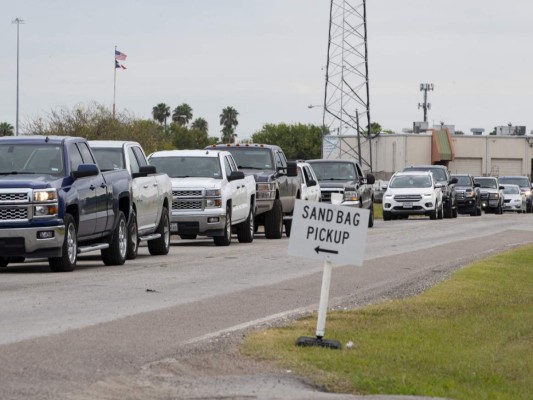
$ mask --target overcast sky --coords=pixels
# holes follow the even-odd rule
[[[232,106],[239,112],[237,133],[240,138],[248,137],[267,123],[322,123],[322,110],[306,106],[323,103],[330,0],[0,0],[0,121],[15,125],[16,105],[16,27],[11,21],[18,17],[26,22],[20,26],[20,122],[46,115],[53,109],[97,102],[112,107],[113,98],[114,47],[127,54],[126,70],[117,70],[116,109],[129,111],[139,118],[151,118],[151,108],[162,101],[172,108],[187,102],[193,109],[193,118],[202,117],[209,121],[209,136],[220,136],[219,116],[223,107]],[[491,131],[495,125],[525,125],[528,133],[533,129],[533,3],[522,0],[370,0],[367,5],[371,117],[385,129],[399,131],[422,119],[420,82],[434,83],[435,90],[428,95],[432,107],[428,114],[430,124],[444,122],[466,132],[475,126]]]

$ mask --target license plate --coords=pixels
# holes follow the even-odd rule
[[[171,222],[170,227],[171,232],[177,232],[178,230],[178,223],[172,223]]]
[[[403,204],[403,208],[413,208],[413,203],[409,202],[407,202]]]

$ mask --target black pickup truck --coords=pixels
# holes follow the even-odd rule
[[[253,175],[256,182],[256,199],[255,226],[264,225],[266,239],[281,239],[284,225],[286,235],[290,236],[292,224],[292,216],[296,199],[300,197],[300,178],[298,177],[296,161],[288,161],[283,151],[279,146],[266,144],[220,144],[206,147],[208,149],[216,149],[229,151],[235,160],[239,169],[247,175]]]
[[[55,272],[72,271],[76,266],[78,254],[100,249],[105,265],[122,265],[126,259],[127,237],[127,223],[131,208],[131,178],[127,170],[116,170],[103,173],[99,170],[94,157],[85,139],[72,137],[18,136],[0,138],[0,250],[0,267],[6,267],[10,262],[21,261],[27,258],[48,258],[50,269]]]

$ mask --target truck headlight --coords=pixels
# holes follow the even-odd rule
[[[219,189],[213,189],[211,190],[206,190],[205,192],[205,196],[208,197],[214,197],[221,196],[221,190]]]
[[[219,208],[222,206],[222,202],[221,199],[206,199],[206,208]]]
[[[56,216],[58,211],[58,209],[57,205],[38,205],[34,207],[34,217],[45,217]]]
[[[221,194],[221,190],[219,189],[207,189],[205,192],[206,199],[205,200],[205,207],[208,208],[220,208],[222,205]]]
[[[357,201],[359,200],[357,192],[352,190],[345,190],[344,193],[343,200],[346,201]]]
[[[273,199],[275,198],[275,194],[274,183],[257,183],[256,187],[257,193],[257,199]]]
[[[499,194],[497,193],[491,193],[490,195],[489,193],[489,198],[492,199],[499,199]]]
[[[48,189],[44,190],[35,190],[33,193],[33,201],[38,202],[45,202],[56,201],[57,199],[57,191],[54,189]]]
[[[470,190],[471,191],[467,190],[465,193],[465,196],[468,197],[472,197],[474,196],[474,192]]]

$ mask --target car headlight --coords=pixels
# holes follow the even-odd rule
[[[57,193],[56,189],[47,189],[45,190],[35,190],[33,193],[33,201],[38,202],[44,202],[57,201]]]
[[[393,197],[393,195],[391,194],[387,194],[387,192],[384,196],[385,198],[392,199]]]

